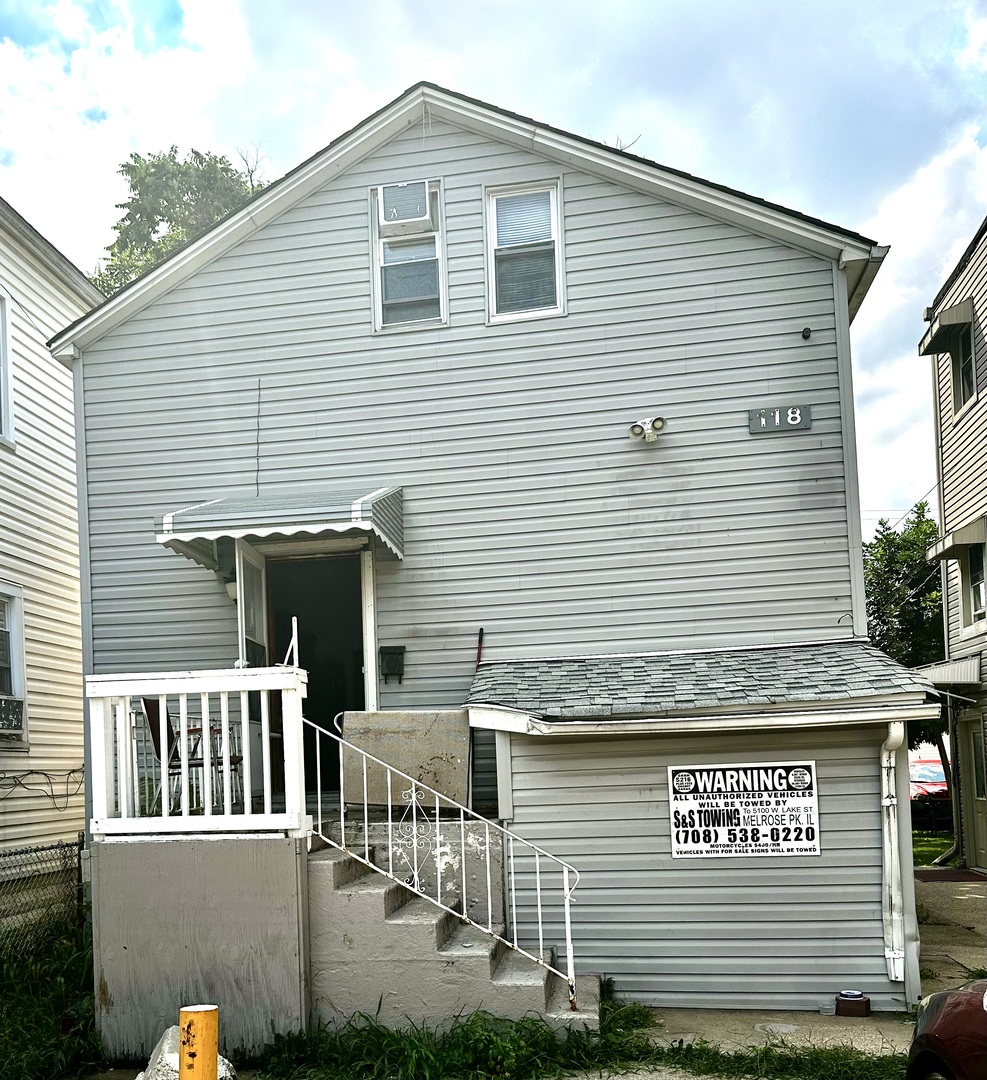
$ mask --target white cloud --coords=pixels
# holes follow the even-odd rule
[[[980,143],[984,131],[969,125],[944,149],[882,200],[874,216],[861,229],[892,248],[854,325],[855,384],[862,506],[865,513],[877,507],[909,507],[935,484],[935,466],[930,361],[917,355],[917,345],[925,329],[921,316],[964,251],[987,212],[987,149]]]

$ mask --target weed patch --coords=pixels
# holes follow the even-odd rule
[[[8,952],[0,957],[0,1063],[0,1080],[49,1080],[79,1076],[91,1071],[103,1058],[95,1030],[92,988],[92,943],[89,928],[57,923],[47,927],[37,951],[27,954]]]
[[[603,997],[598,1033],[584,1028],[556,1031],[536,1016],[513,1022],[478,1013],[459,1018],[440,1032],[423,1025],[411,1025],[399,1031],[384,1028],[373,1016],[357,1016],[348,1022],[305,1034],[277,1038],[258,1062],[263,1075],[273,1080],[418,1080],[534,1080],[555,1077],[577,1070],[618,1071],[636,1066],[673,1065],[695,1075],[794,1080],[903,1080],[905,1058],[901,1055],[873,1057],[847,1047],[822,1049],[775,1046],[728,1053],[706,1043],[660,1045],[645,1028],[653,1023],[650,1011],[636,1005],[624,1005]]]

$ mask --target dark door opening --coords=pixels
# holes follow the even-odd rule
[[[308,672],[307,697],[302,710],[307,719],[334,733],[333,718],[342,711],[365,709],[363,662],[362,592],[360,555],[351,555],[279,561],[269,559],[267,567],[268,595],[274,661],[282,662],[290,644],[292,615],[298,618],[298,665]],[[322,790],[338,789],[338,761],[333,740],[321,739]],[[304,732],[306,791],[316,791],[315,731],[306,726]]]

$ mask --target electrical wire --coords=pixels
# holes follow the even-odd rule
[[[63,812],[68,809],[71,799],[81,791],[84,783],[84,769],[80,767],[62,772],[51,772],[40,770],[29,770],[18,772],[0,772],[0,801],[9,797],[14,791],[19,789],[29,793],[39,793],[48,798],[57,812]],[[64,781],[64,793],[60,790],[56,792],[56,785]],[[32,782],[30,778],[40,778]]]

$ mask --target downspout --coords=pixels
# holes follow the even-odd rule
[[[904,982],[905,962],[905,938],[904,901],[902,892],[900,846],[896,774],[896,754],[905,741],[905,725],[903,721],[891,721],[888,726],[888,736],[881,748],[881,767],[882,787],[881,792],[883,855],[882,868],[882,918],[888,979],[897,983]]]

